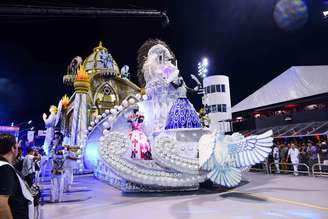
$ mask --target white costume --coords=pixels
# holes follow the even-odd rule
[[[288,152],[288,156],[290,156],[292,164],[293,164],[294,174],[294,175],[298,175],[298,169],[299,157],[299,153],[300,153],[298,149],[296,148],[292,149],[294,148],[290,148]]]
[[[34,156],[29,154],[27,154],[24,159],[23,162],[22,174],[24,177],[30,174],[31,174],[35,173],[35,169]]]
[[[64,189],[64,173],[65,151],[64,147],[60,146],[56,146],[52,151],[52,158],[53,164],[51,174],[51,202],[57,202],[55,201],[61,202],[62,200],[63,193]]]
[[[280,172],[279,164],[280,160],[279,154],[280,156],[279,151],[279,149],[276,145],[273,149],[273,157],[277,173],[281,173]]]
[[[71,151],[68,151],[66,155],[64,166],[64,172],[65,170],[64,177],[64,189],[65,191],[69,191],[70,190],[73,183],[73,171],[76,165],[76,158],[77,158],[75,153]]]

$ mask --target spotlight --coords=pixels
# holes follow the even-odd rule
[[[328,16],[328,11],[323,11],[323,14],[326,19]]]
[[[206,73],[208,72],[207,66],[209,65],[208,59],[207,58],[203,58],[201,63],[200,61],[198,64],[198,74],[200,77],[204,78],[206,77]]]
[[[202,63],[204,66],[208,66],[208,59],[206,58],[205,57],[202,61]]]

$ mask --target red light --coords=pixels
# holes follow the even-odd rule
[[[284,107],[288,108],[294,108],[298,106],[297,104],[289,104]]]

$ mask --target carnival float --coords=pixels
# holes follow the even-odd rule
[[[74,87],[74,93],[69,97],[65,95],[59,103],[57,108],[52,107],[51,114],[43,116],[47,128],[46,147],[49,147],[49,140],[53,134],[56,124],[65,136],[65,144],[79,148],[80,160],[79,171],[92,171],[97,178],[125,192],[149,192],[198,190],[201,182],[209,180],[215,184],[227,187],[236,187],[241,181],[241,174],[251,166],[264,160],[270,154],[273,139],[271,131],[258,135],[245,137],[238,133],[227,135],[224,129],[214,125],[215,121],[208,121],[205,111],[201,112],[201,119],[187,97],[188,92],[204,93],[203,85],[195,75],[190,76],[195,83],[195,87],[191,88],[187,86],[179,70],[175,56],[171,50],[162,40],[148,40],[140,48],[138,52],[138,71],[137,76],[140,87],[129,80],[129,66],[123,66],[120,70],[118,65],[106,48],[100,42],[91,55],[84,60],[78,56],[74,58],[68,67],[67,73],[63,78],[64,84]]]

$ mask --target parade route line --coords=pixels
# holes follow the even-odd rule
[[[231,193],[240,193],[249,195],[254,197],[259,198],[275,201],[282,202],[294,205],[316,209],[326,211],[328,211],[328,207],[324,207],[316,205],[306,203],[302,202],[295,201],[286,199],[278,198],[266,195],[262,195],[257,193],[247,192],[240,191],[236,190],[232,190]]]

